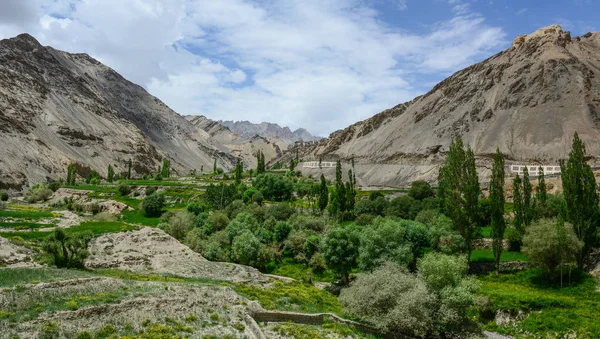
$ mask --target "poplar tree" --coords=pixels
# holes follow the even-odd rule
[[[76,177],[76,172],[75,165],[73,164],[69,164],[67,167],[67,180],[66,178],[67,185],[75,185]]]
[[[335,201],[337,205],[336,211],[343,213],[347,210],[346,197],[346,187],[342,179],[342,168],[340,160],[336,161],[336,176],[335,185],[336,189],[335,194]]]
[[[130,159],[129,158],[128,163],[127,180],[130,180],[131,178],[132,164],[132,160]]]
[[[596,236],[599,219],[598,205],[599,201],[595,178],[591,168],[587,163],[585,159],[586,152],[584,144],[576,132],[572,144],[572,148],[567,162],[560,160],[561,174],[563,186],[563,192],[566,202],[568,220],[572,223],[575,233],[579,240],[583,242],[583,246],[577,257],[578,268],[582,269],[584,261],[590,251],[596,240]]]
[[[469,264],[472,250],[472,240],[478,235],[478,201],[481,193],[476,170],[475,157],[471,149],[464,150],[462,139],[458,137],[453,139],[444,165],[440,168],[440,172],[438,177],[440,190],[441,194],[440,199],[440,206],[442,210],[453,222],[453,226],[458,233],[462,236],[465,241],[465,247],[464,251],[467,256]]]
[[[257,161],[257,170],[256,168],[257,175],[265,172],[265,161],[264,154],[259,150],[256,155]]]
[[[213,174],[216,174],[217,172],[217,161],[215,157],[213,167]]]
[[[540,205],[540,206],[544,207],[546,206],[547,196],[547,190],[545,182],[545,176],[544,172],[543,167],[540,166],[538,172],[539,172],[538,185],[536,189],[536,200]]]
[[[521,244],[524,233],[524,227],[523,204],[522,181],[518,174],[517,174],[513,181],[513,205],[514,217],[513,224],[519,236],[519,244]]]
[[[505,201],[504,192],[505,173],[504,166],[504,158],[502,153],[497,149],[496,153],[493,160],[492,175],[490,183],[490,199],[491,221],[493,243],[492,245],[495,261],[496,269],[496,273],[499,274],[500,263],[500,259],[503,248],[504,233],[506,226],[504,216],[504,205]]]
[[[110,184],[111,183],[114,181],[114,170],[111,164],[108,165],[107,176],[107,180]]]
[[[522,212],[523,219],[523,223],[525,228],[529,226],[534,218],[534,205],[532,199],[532,186],[529,177],[527,166],[525,166],[523,173],[522,189],[523,197],[523,214]]]
[[[323,174],[321,174],[320,181],[320,187],[318,201],[318,205],[321,212],[321,214],[326,207],[327,207],[329,199],[329,193],[327,185],[326,180]]]
[[[243,170],[243,163],[240,158],[237,158],[237,160],[235,170],[235,182],[236,184],[240,184],[241,182]]]

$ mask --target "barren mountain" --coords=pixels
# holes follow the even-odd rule
[[[174,172],[182,174],[205,165],[211,167],[215,156],[224,168],[230,168],[235,160],[227,148],[212,140],[207,133],[197,128],[141,87],[130,82],[114,71],[86,54],[71,54],[40,45],[31,35],[24,34],[0,41],[0,178],[0,187],[19,187],[24,184],[40,182],[63,177],[68,163],[76,163],[80,175],[85,176],[91,168],[105,175],[109,163],[119,172],[126,171],[126,163],[132,158],[134,173],[153,173],[164,156],[170,158]]]
[[[204,116],[200,115],[198,116],[186,116],[185,118],[197,128],[202,131],[207,133],[215,141],[227,148],[231,154],[242,159],[245,168],[255,168],[257,164],[256,153],[260,150],[264,155],[267,162],[281,155],[283,150],[287,149],[288,143],[277,137],[270,139],[257,135],[248,138],[239,135],[233,132],[227,127],[216,121],[211,120]]]
[[[577,131],[586,144],[588,153],[595,161],[600,151],[600,31],[573,38],[559,26],[555,25],[540,29],[531,34],[518,36],[511,47],[482,62],[461,70],[437,85],[428,93],[413,100],[384,111],[335,133],[305,154],[305,158],[316,159],[355,158],[359,180],[366,185],[401,185],[418,178],[435,180],[438,167],[447,151],[453,136],[460,135],[478,156],[483,173],[489,164],[489,157],[498,147],[511,161],[535,164],[556,164],[559,159],[567,157],[573,135]]]
[[[322,138],[311,135],[306,129],[300,128],[292,132],[288,127],[282,127],[277,124],[264,122],[259,124],[255,124],[248,121],[219,121],[220,124],[229,128],[233,132],[246,138],[251,138],[258,135],[267,139],[270,140],[274,138],[279,138],[291,145],[296,141],[314,141],[319,140]]]

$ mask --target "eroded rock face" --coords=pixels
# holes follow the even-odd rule
[[[41,46],[31,35],[23,34],[13,38],[0,41],[0,147],[0,188],[15,188],[24,184],[44,182],[49,178],[57,179],[66,175],[66,168],[69,163],[77,163],[78,175],[85,176],[93,169],[106,176],[107,166],[111,163],[117,173],[127,172],[127,161],[132,160],[134,173],[154,172],[163,157],[170,157],[173,172],[187,174],[189,170],[212,166],[214,158],[218,158],[221,167],[228,169],[233,166],[235,158],[227,148],[214,141],[206,132],[199,130],[141,87],[130,82],[114,71],[86,54],[72,54]]]
[[[558,26],[554,25],[517,38],[512,47],[484,61],[457,72],[437,85],[428,93],[411,101],[389,109],[340,131],[335,132],[303,158],[311,160],[322,158],[348,160],[353,157],[356,163],[365,165],[357,168],[358,180],[367,185],[400,186],[416,179],[436,180],[438,167],[442,163],[453,136],[461,135],[465,143],[475,151],[482,172],[491,169],[490,156],[498,147],[510,161],[555,164],[557,159],[567,158],[574,132],[578,132],[586,145],[587,152],[595,162],[600,151],[600,32],[588,34],[574,39]],[[382,165],[397,168],[397,177],[370,175]],[[413,176],[404,166],[419,168]]]
[[[34,253],[30,250],[24,247],[16,245],[12,243],[6,238],[0,237],[0,267],[36,267],[41,266],[33,260]]]
[[[264,282],[268,280],[257,270],[250,267],[228,263],[212,262],[207,260],[160,229],[145,227],[138,231],[109,234],[104,235],[93,240],[89,246],[90,255],[84,264],[89,268],[117,268],[146,273],[150,272],[159,273],[167,273],[181,276],[199,278],[206,278],[236,282],[248,282],[253,283]]]

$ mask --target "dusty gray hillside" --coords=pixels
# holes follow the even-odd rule
[[[174,171],[184,174],[191,169],[198,169],[202,166],[212,166],[214,157],[220,158],[222,168],[230,168],[234,160],[227,149],[211,139],[207,133],[199,130],[141,87],[130,82],[114,71],[86,54],[72,54],[41,46],[31,35],[23,34],[17,37],[0,41],[0,145],[0,186],[15,187],[30,183],[42,182],[49,178],[63,177],[68,163],[75,162],[79,164],[79,174],[84,176],[90,167],[105,176],[108,164],[113,164],[117,172],[126,171],[126,164],[129,159],[133,160],[135,173],[153,172],[163,157],[170,157]]]
[[[267,162],[283,154],[283,150],[287,149],[289,143],[277,137],[268,139],[262,136],[254,135],[248,138],[235,133],[229,128],[216,121],[207,118],[204,116],[201,115],[197,116],[185,116],[186,119],[199,129],[209,134],[210,137],[227,148],[234,156],[239,157],[243,160],[245,168],[255,168],[257,163],[256,156],[257,151],[262,151]]]
[[[220,124],[227,127],[233,132],[246,138],[251,138],[258,135],[267,139],[279,138],[289,144],[292,144],[296,141],[316,141],[321,139],[320,137],[314,136],[307,131],[306,129],[300,128],[292,132],[288,127],[282,127],[277,124],[265,122],[259,124],[255,124],[248,121],[219,121]]]
[[[588,153],[596,160],[600,151],[600,32],[587,34],[581,37],[573,38],[558,26],[549,26],[527,35],[517,37],[509,49],[456,73],[437,85],[428,93],[409,102],[399,105],[335,133],[305,154],[305,159],[346,159],[355,158],[360,181],[367,185],[401,185],[417,178],[435,180],[438,167],[444,157],[453,136],[460,135],[479,157],[480,164],[485,166],[489,157],[498,147],[511,161],[547,164],[556,164],[559,159],[567,157],[573,135],[577,131],[586,144]]]

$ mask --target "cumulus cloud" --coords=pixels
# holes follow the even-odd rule
[[[16,35],[15,30],[20,28],[33,34],[44,44],[72,52],[86,52],[147,89],[181,114],[204,114],[214,119],[226,119],[275,122],[292,128],[305,127],[314,133],[325,135],[420,94],[426,89],[418,80],[420,74],[447,74],[480,59],[505,41],[502,29],[488,26],[482,16],[471,12],[468,3],[458,0],[449,0],[452,15],[448,20],[436,23],[424,31],[416,32],[387,24],[378,18],[380,14],[372,2],[357,0],[299,0],[295,1],[203,0],[45,0],[39,0],[12,8],[21,18],[0,25],[0,38]],[[410,11],[405,0],[390,0],[400,10]],[[24,4],[18,0],[0,1],[0,14],[8,4]]]

